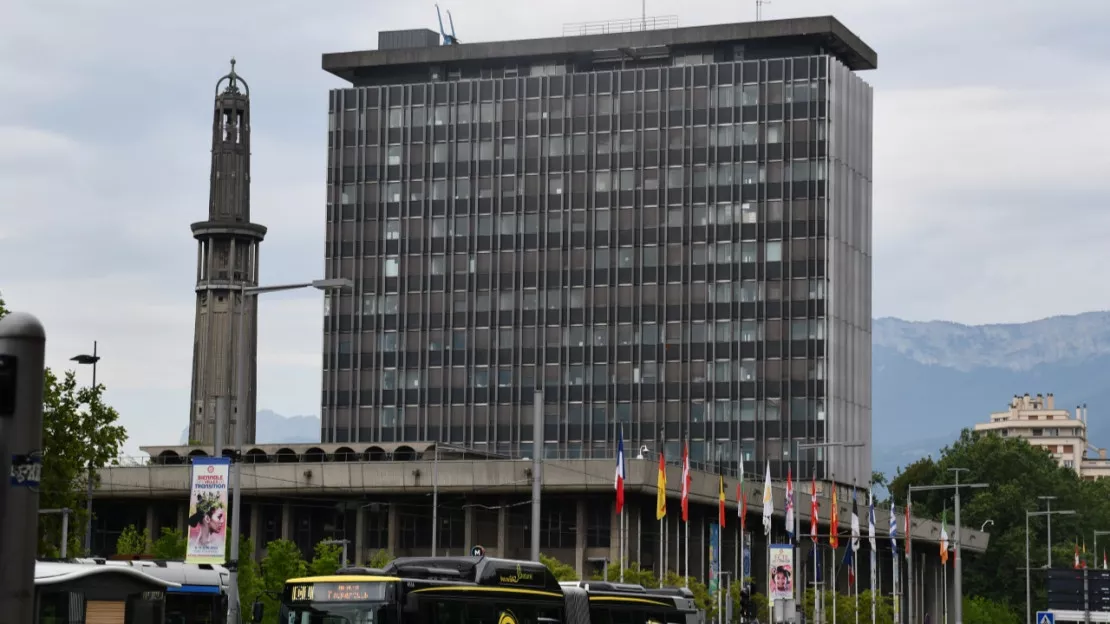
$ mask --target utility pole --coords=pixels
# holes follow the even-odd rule
[[[542,487],[543,417],[543,391],[537,387],[534,394],[533,415],[533,467],[532,471],[531,544],[531,561],[540,561],[541,494]]]
[[[972,488],[976,489],[989,487],[987,483],[959,483],[959,473],[968,469],[962,468],[952,468],[948,469],[956,474],[956,484],[921,486],[910,486],[909,491],[911,498],[913,492],[943,490],[955,490],[955,515],[953,536],[954,552],[953,580],[954,600],[954,624],[963,624],[962,615],[962,600],[961,553],[960,498],[959,494],[960,488]]]
[[[92,556],[91,542],[92,538],[92,509],[94,476],[92,460],[90,461],[87,468],[86,525],[84,539],[84,549],[87,556]],[[70,360],[82,365],[92,365],[92,387],[96,392],[97,386],[97,364],[101,358],[98,354],[98,342],[94,340],[94,347],[92,355],[82,354],[75,356]],[[65,521],[69,516],[64,516]]]
[[[1051,524],[1052,510],[1051,508],[1052,500],[1056,500],[1057,496],[1038,496],[1038,499],[1045,501],[1046,505],[1047,527],[1047,543],[1046,547],[1047,551],[1046,565],[1046,569],[1052,569],[1052,537]]]

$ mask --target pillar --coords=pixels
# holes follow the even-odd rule
[[[156,517],[154,504],[152,503],[147,505],[146,510],[145,529],[149,539],[152,543],[158,539],[158,528],[156,525]]]
[[[497,542],[497,549],[498,557],[504,558],[508,558],[508,499],[502,498],[499,503],[498,507]]]
[[[262,505],[259,503],[250,503],[250,532],[252,552],[248,553],[248,556],[255,561],[259,561],[259,552],[261,547],[262,535],[261,518],[262,520]]]
[[[476,510],[471,499],[468,497],[465,499],[467,503],[464,507],[464,544],[466,554],[469,554],[470,550],[477,542],[476,514]]]
[[[399,539],[399,515],[396,505],[390,504],[388,508],[387,532],[388,536],[388,552],[394,557],[398,557]]]
[[[293,514],[291,504],[285,501],[282,505],[281,538],[282,540],[292,540],[293,518]]]
[[[366,518],[367,510],[365,506],[359,506],[356,511],[353,564],[356,566],[362,566],[365,561],[365,550]]]
[[[585,554],[587,542],[586,538],[587,532],[586,526],[587,518],[587,503],[585,498],[578,498],[576,505],[576,527],[577,529],[575,537],[575,568],[579,578],[586,578],[585,570],[586,564],[586,559]]]
[[[183,535],[187,535],[186,519],[188,507],[187,504],[179,504],[177,508],[176,529]]]

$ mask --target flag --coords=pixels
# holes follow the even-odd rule
[[[848,570],[849,589],[856,583],[855,571],[853,563],[854,561],[854,550],[851,548],[846,548],[844,557],[843,564]]]
[[[869,546],[873,552],[877,550],[876,535],[876,525],[873,493],[870,489],[869,492],[868,530]]]
[[[860,524],[858,514],[858,498],[856,490],[853,490],[853,504],[851,518],[851,550],[855,552],[859,550],[860,532]]]
[[[763,491],[763,523],[765,534],[769,536],[771,531],[771,523],[774,507],[769,459],[766,465],[765,481]]]
[[[785,496],[786,500],[785,505],[785,520],[786,530],[792,543],[794,539],[795,524],[794,511],[794,490],[791,471],[788,466],[788,476]]]
[[[618,514],[622,512],[624,501],[625,460],[622,429],[620,423],[618,423],[617,430],[618,439],[617,456],[617,462],[615,472],[616,510]]]
[[[892,497],[889,515],[889,529],[890,541],[893,555],[897,557],[897,516]]]
[[[746,524],[745,519],[746,505],[744,505],[744,472],[741,464],[740,477],[740,481],[737,485],[736,493],[737,501],[737,510],[738,518],[741,527],[741,531],[743,531]]]
[[[1107,556],[1105,551],[1104,549],[1103,566],[1101,567],[1105,570],[1108,569],[1107,560]]]
[[[811,485],[811,539],[816,546],[818,540],[819,506],[816,490],[816,486],[815,475],[814,476]]]
[[[664,454],[660,451],[659,461],[659,465],[657,481],[657,505],[656,516],[658,520],[662,520],[666,515],[667,511],[666,506],[666,488],[667,484],[665,459]]]
[[[839,510],[836,485],[832,485],[832,496],[830,516],[830,529],[829,544],[834,550],[839,547]]]
[[[726,523],[725,513],[726,501],[723,475],[719,475],[719,526],[723,529]]]
[[[741,497],[740,502],[740,511],[741,529],[743,532],[746,528],[746,524],[747,506],[748,501],[746,493],[739,493]]]
[[[1087,562],[1087,552],[1085,543],[1085,539],[1084,539],[1082,551],[1082,558],[1081,560],[1082,568],[1086,569],[1088,567]]]
[[[946,565],[948,560],[949,539],[946,526],[946,520],[947,510],[945,509],[942,514],[942,524],[940,538],[940,557],[942,565]]]
[[[1078,542],[1076,542],[1075,545],[1074,557],[1074,561],[1073,565],[1074,569],[1080,569],[1080,554]]]
[[[681,497],[681,513],[683,522],[689,522],[689,498],[691,481],[688,442],[685,442],[683,452],[682,474]]]
[[[911,530],[911,504],[908,499],[905,509],[904,525],[905,543],[905,552],[907,561],[911,560],[912,541],[911,538],[912,533]]]

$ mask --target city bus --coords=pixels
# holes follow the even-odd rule
[[[78,558],[75,562],[80,563],[113,567],[127,567],[138,569],[152,577],[177,584],[177,587],[168,587],[165,591],[165,624],[225,624],[227,617],[227,598],[229,571],[223,566],[208,564],[198,564],[140,558],[121,560],[107,560],[99,558]]]
[[[559,583],[546,567],[536,562],[480,557],[414,557],[396,559],[382,569],[346,568],[331,576],[299,578],[287,581],[282,598],[279,622],[288,624],[701,624],[690,591],[682,589],[646,589],[641,586],[599,582]]]

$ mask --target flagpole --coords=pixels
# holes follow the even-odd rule
[[[858,608],[859,606],[858,601],[859,597],[858,590],[858,550],[853,552],[852,569],[853,575],[855,579],[854,600],[855,624],[859,624],[859,613]]]
[[[813,543],[813,561],[814,613],[814,619],[815,623],[820,623],[819,597],[820,593],[818,587],[818,563],[817,550],[818,546],[816,540]]]
[[[660,518],[659,523],[660,535],[659,539],[660,545],[659,570],[660,569],[658,578],[661,584],[665,571],[664,555],[665,551],[664,541],[665,535],[664,518]]]
[[[832,547],[832,553],[833,581],[832,585],[833,589],[833,612],[832,623],[837,624],[837,600],[839,585],[838,580],[837,557],[836,548]]]
[[[625,545],[624,539],[625,535],[625,513],[622,505],[620,516],[619,557],[620,574],[619,579],[622,584],[624,581],[624,568],[625,566],[624,561],[625,553],[624,549]]]
[[[686,588],[689,588],[690,555],[689,546],[689,521],[688,518],[685,522],[685,535],[684,539],[685,543],[684,547],[685,553],[685,563],[684,570],[685,584]]]
[[[946,564],[942,564],[942,575],[943,597],[943,618],[944,624],[948,624],[948,597],[947,568]]]

